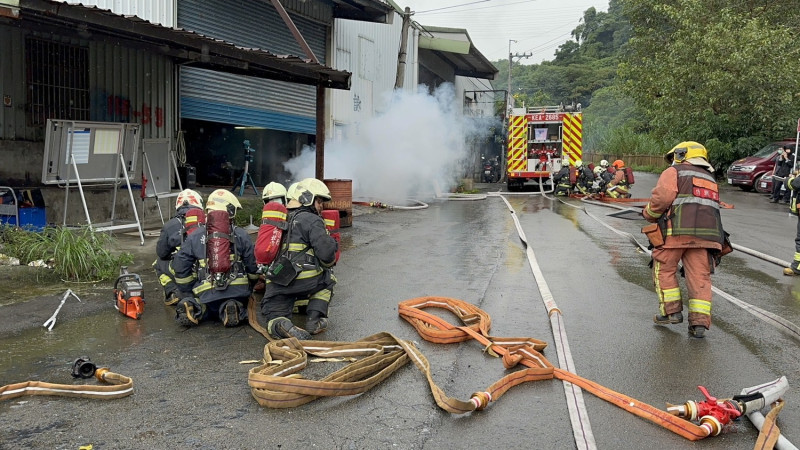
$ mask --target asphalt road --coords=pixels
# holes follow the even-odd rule
[[[145,278],[148,303],[142,321],[128,320],[113,309],[110,286],[14,287],[14,298],[0,300],[0,385],[29,380],[81,385],[70,377],[71,362],[81,355],[134,379],[135,391],[130,397],[107,401],[28,396],[0,403],[0,448],[74,448],[91,443],[95,448],[415,448],[575,448],[562,382],[550,379],[515,387],[483,411],[458,417],[440,410],[434,402],[424,376],[409,363],[380,385],[361,396],[322,399],[294,409],[275,410],[260,407],[250,394],[246,374],[253,365],[239,362],[261,358],[266,339],[247,326],[228,330],[215,323],[185,330],[173,322],[171,308],[162,305],[153,272],[146,268],[154,254],[155,237],[140,247],[137,238],[122,235],[119,244],[137,253],[135,269]],[[647,256],[584,212],[592,213],[611,226],[644,239],[639,230],[644,222],[607,217],[613,209],[566,200],[571,206],[534,194],[507,196],[523,228],[563,318],[577,374],[656,407],[703,399],[696,386],[703,385],[716,397],[730,397],[742,389],[787,375],[791,386],[778,422],[785,435],[797,445],[800,441],[798,341],[715,294],[714,323],[705,340],[689,339],[685,324],[659,328],[651,322],[657,307]],[[332,303],[330,328],[321,338],[346,342],[382,331],[416,342],[431,364],[434,381],[450,396],[465,399],[506,374],[501,362],[485,354],[476,342],[437,346],[421,339],[410,325],[396,315],[399,301],[427,295],[457,298],[475,304],[491,315],[494,336],[531,336],[550,343],[543,355],[558,366],[550,323],[509,210],[498,196],[475,201],[431,200],[428,208],[416,210],[380,210],[357,207],[352,227],[343,230],[344,252],[335,272],[339,280]],[[598,448],[752,448],[758,434],[746,418],[727,427],[723,435],[693,443],[585,392],[583,396]],[[782,277],[780,267],[736,251],[725,259],[713,278],[716,288],[800,325],[800,278]],[[788,215],[784,205],[769,204],[765,196],[723,186],[722,200],[736,207],[722,211],[724,223],[734,243],[790,261],[797,219]],[[67,287],[74,289],[84,302],[67,301],[52,332],[42,328]],[[634,197],[646,197],[657,176],[637,173]],[[331,363],[312,366],[307,376],[314,379],[341,366]],[[499,185],[478,185],[486,193],[503,189]]]

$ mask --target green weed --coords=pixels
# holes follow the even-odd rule
[[[72,229],[60,227],[48,227],[40,232],[36,232],[5,226],[0,228],[0,239],[5,253],[20,259],[21,264],[39,260],[52,261],[55,273],[64,281],[99,281],[109,279],[117,275],[120,266],[131,264],[134,256],[127,252],[116,254],[112,251],[114,241],[110,235],[93,231],[87,227]]]

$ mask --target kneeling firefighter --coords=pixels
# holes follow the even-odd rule
[[[569,196],[573,187],[575,177],[573,171],[569,165],[564,165],[553,177],[553,182],[556,186],[554,191],[554,195],[559,196]]]
[[[577,174],[575,186],[576,190],[580,193],[586,195],[591,193],[592,184],[594,180],[594,175],[592,171],[588,166],[584,165],[582,160],[579,159],[575,161],[575,167],[577,170]]]
[[[632,179],[633,175],[630,169],[625,167],[624,161],[618,159],[613,162],[612,166],[615,172],[613,177],[607,184],[606,194],[612,198],[630,198],[629,187],[634,183]]]
[[[232,193],[224,189],[218,189],[209,195],[206,206],[207,213],[206,226],[199,232],[193,233],[184,243],[173,259],[171,267],[183,295],[176,307],[176,321],[183,326],[196,325],[209,318],[218,318],[226,328],[246,323],[247,315],[246,304],[251,292],[251,284],[257,280],[257,267],[254,255],[254,246],[248,234],[241,228],[234,225],[233,220],[241,204]]]
[[[693,337],[702,338],[711,325],[712,290],[711,276],[722,255],[729,253],[732,249],[722,226],[718,187],[704,146],[694,141],[685,141],[673,148],[665,157],[669,162],[672,157],[675,163],[663,171],[642,214],[645,219],[653,224],[642,228],[653,248],[652,253],[653,278],[659,302],[659,311],[653,319],[656,324],[677,324],[683,322],[683,307],[678,277],[679,265],[682,262],[689,296],[688,307],[689,334]]]
[[[156,246],[156,252],[158,259],[152,264],[165,293],[165,304],[174,306],[180,299],[180,291],[169,268],[174,255],[179,249],[186,237],[196,230],[198,226],[205,223],[202,196],[194,190],[186,189],[178,194],[175,206],[176,211],[175,216],[165,223],[161,230]]]
[[[327,327],[328,308],[336,281],[331,269],[335,262],[338,243],[329,233],[321,214],[324,201],[331,201],[330,191],[322,181],[312,178],[308,178],[290,187],[287,195],[288,203],[288,227],[284,234],[279,254],[268,270],[265,294],[261,303],[261,311],[265,317],[269,334],[276,339],[295,337],[302,340],[310,339],[311,335],[323,332]],[[291,320],[295,300],[308,299],[306,329],[294,326]]]

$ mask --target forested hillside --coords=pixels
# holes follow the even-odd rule
[[[800,51],[798,27],[800,16],[796,0],[610,0],[607,13],[591,8],[585,11],[570,40],[559,47],[552,60],[533,65],[513,64],[511,89],[517,105],[528,105],[580,103],[583,107],[585,151],[609,154],[661,153],[683,140],[695,140],[707,145],[714,163],[722,168],[734,160],[749,154],[768,141],[795,135],[800,114]],[[494,84],[497,89],[507,89],[508,59],[493,62],[500,71]]]

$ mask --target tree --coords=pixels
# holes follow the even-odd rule
[[[680,140],[693,139],[701,142],[712,139],[731,144],[744,136],[759,135],[777,138],[785,136],[793,128],[800,105],[800,51],[796,44],[798,36],[795,24],[786,18],[798,16],[792,11],[792,1],[748,2],[737,0],[622,0],[624,12],[631,24],[633,32],[626,61],[620,66],[620,76],[625,79],[625,90],[647,116],[653,132],[658,136]]]

